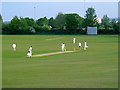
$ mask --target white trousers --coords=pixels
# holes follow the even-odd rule
[[[88,46],[84,46],[84,50],[87,50],[85,49],[89,47]]]
[[[16,48],[13,48],[14,51],[16,51]]]

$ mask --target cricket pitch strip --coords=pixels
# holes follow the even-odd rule
[[[43,54],[33,55],[30,57],[36,57],[45,56],[58,54],[67,53],[74,52],[76,51],[65,51],[63,52],[56,52]]]

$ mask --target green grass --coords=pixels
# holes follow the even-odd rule
[[[2,55],[3,61],[2,59],[3,65],[3,88],[118,88],[118,36],[116,35],[3,35],[3,40],[2,42],[3,46]],[[61,50],[60,46],[63,42],[66,44],[67,50],[73,50],[72,37],[76,37],[77,42],[82,42],[82,46],[85,39],[88,43],[89,47],[86,51],[83,50],[71,53],[67,53],[56,55],[47,56],[30,58],[25,57],[30,46],[32,45],[33,47],[33,54],[47,53],[52,52],[57,52]],[[17,50],[18,51],[14,52],[11,47],[13,42],[17,42]],[[77,48],[77,43],[76,45],[76,50]]]

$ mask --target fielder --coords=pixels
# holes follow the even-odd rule
[[[84,49],[85,51],[87,47],[88,49],[87,43],[85,40],[84,45]]]
[[[12,45],[13,50],[16,51],[16,46],[17,46],[14,42]]]
[[[78,44],[78,48],[80,48],[81,50],[82,45],[80,41]]]
[[[30,53],[32,53],[32,49],[33,49],[31,45],[29,49]]]
[[[76,38],[73,38],[73,44],[75,44],[76,40]]]
[[[62,52],[65,51],[66,51],[65,46],[64,42],[63,44],[62,42],[61,47]]]
[[[76,49],[75,48],[76,38],[73,38],[73,46],[74,44],[73,48],[75,52]]]

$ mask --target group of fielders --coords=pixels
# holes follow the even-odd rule
[[[27,57],[31,57],[32,55],[32,49],[33,49],[31,45],[28,51],[27,56]],[[65,43],[62,43],[61,46],[61,51],[64,52],[66,51],[66,47]],[[16,43],[13,43],[12,46],[12,47],[15,52],[17,47]],[[86,40],[84,43],[84,48],[82,49],[86,50],[88,47]],[[81,51],[82,47],[82,43],[80,42],[78,42],[78,47]],[[75,48],[76,38],[73,38],[74,50],[75,52]]]
[[[61,49],[62,51],[66,51],[66,47],[65,43],[62,43],[61,45]],[[86,40],[84,43],[84,48],[82,49],[86,50],[88,47]],[[82,43],[80,42],[78,42],[78,47],[81,51],[82,47]],[[77,43],[76,42],[76,38],[73,38],[73,44]],[[74,52],[75,50],[75,45],[74,47]]]

